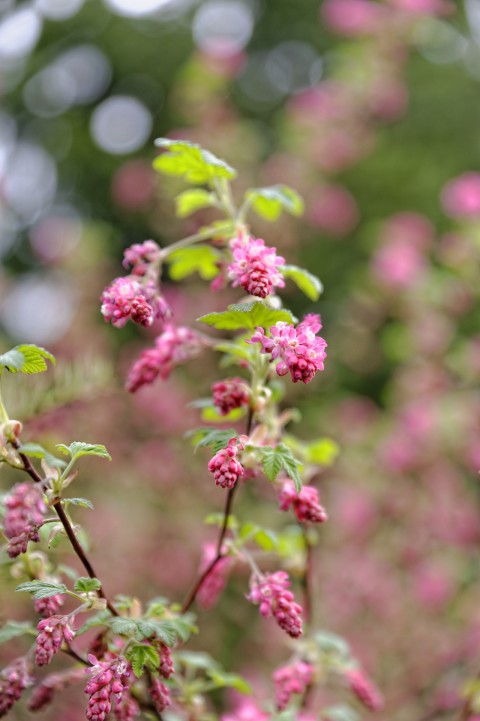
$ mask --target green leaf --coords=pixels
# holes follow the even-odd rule
[[[7,642],[12,639],[31,632],[33,630],[33,626],[27,622],[21,622],[9,621],[0,628],[0,644]]]
[[[298,193],[287,185],[281,184],[262,188],[258,188],[247,191],[246,196],[252,207],[259,215],[269,221],[276,221],[283,211],[285,211],[295,216],[299,216],[303,213],[304,205],[302,198]]]
[[[265,474],[269,480],[274,481],[281,470],[284,470],[290,478],[294,481],[297,492],[301,490],[302,484],[298,469],[300,463],[293,455],[292,450],[282,443],[273,448],[268,446],[255,448],[256,452],[259,453]]]
[[[219,267],[218,263],[221,256],[218,250],[208,245],[195,245],[190,247],[177,250],[167,257],[167,261],[170,265],[169,272],[171,279],[175,281],[179,281],[196,272],[205,280],[212,280],[219,272]]]
[[[68,446],[61,444],[57,444],[57,448],[65,455],[70,455],[72,459],[77,459],[86,455],[94,455],[105,459],[112,460],[110,455],[104,445],[98,444],[91,444],[83,442],[73,442]]]
[[[308,462],[315,463],[325,466],[331,466],[336,459],[340,451],[338,444],[330,438],[322,438],[317,441],[310,443],[306,446],[306,459]]]
[[[101,584],[99,580],[95,578],[85,577],[81,577],[76,580],[74,587],[75,592],[80,593],[88,593],[92,591],[97,591],[101,588]]]
[[[310,300],[314,301],[318,300],[319,296],[323,291],[323,285],[318,277],[306,270],[293,265],[285,265],[278,268],[284,277],[292,279],[298,287]]]
[[[91,501],[87,499],[83,498],[64,498],[64,505],[68,507],[68,505],[74,505],[93,510],[93,505]]]
[[[133,636],[137,629],[137,624],[135,620],[129,618],[121,617],[117,617],[112,620],[110,625],[113,632],[119,635],[126,636]]]
[[[176,659],[181,664],[189,668],[203,670],[220,668],[218,662],[211,656],[207,653],[203,652],[185,651],[183,650],[176,653]]]
[[[49,582],[37,580],[36,581],[26,582],[17,586],[16,591],[25,592],[29,592],[35,600],[46,598],[59,594],[65,594],[67,591],[67,587],[63,584]]]
[[[164,628],[166,627],[171,630],[185,643],[193,633],[198,633],[198,629],[195,623],[195,616],[191,613],[187,613],[175,618],[172,618],[165,622],[162,622]]]
[[[351,651],[348,642],[340,636],[328,631],[319,631],[314,634],[313,639],[323,653],[330,655],[334,655],[344,660],[351,658]]]
[[[104,626],[108,626],[109,622],[111,618],[111,613],[107,610],[102,610],[89,618],[76,632],[76,636],[81,635],[86,632],[92,628]]]
[[[203,421],[207,422],[218,423],[236,422],[246,415],[246,407],[235,408],[225,415],[220,414],[215,406],[211,405],[202,409],[201,416]]]
[[[261,450],[261,456],[262,466],[265,474],[270,481],[274,481],[278,475],[278,474],[283,468],[283,464],[281,454],[277,448],[267,447],[263,447]]]
[[[199,188],[186,190],[175,198],[176,206],[176,215],[181,218],[187,217],[198,210],[208,207],[213,207],[216,203],[216,199],[214,194]]]
[[[245,303],[229,305],[226,311],[220,312],[213,312],[200,317],[198,321],[214,327],[221,330],[235,330],[246,329],[253,330],[258,326],[265,328],[269,328],[279,321],[284,321],[290,323],[294,323],[296,319],[292,315],[287,309],[275,309],[261,301],[253,301]]]
[[[210,667],[206,669],[208,677],[215,683],[218,688],[227,687],[233,688],[243,694],[249,695],[247,694],[253,693],[251,687],[243,677],[237,674],[224,672],[225,671]]]
[[[13,373],[36,374],[47,370],[47,365],[46,360],[49,360],[54,365],[56,361],[53,355],[43,348],[32,344],[20,345],[15,347],[6,353],[0,356],[0,366]]]
[[[57,458],[50,453],[44,448],[40,444],[31,442],[31,443],[22,444],[18,451],[29,457],[45,459],[49,466],[57,468],[64,468],[66,464],[63,460]]]
[[[151,671],[156,672],[160,663],[160,658],[158,653],[153,646],[142,644],[132,644],[128,649],[126,653],[126,657],[130,662],[135,675],[139,678],[142,674],[145,666]]]
[[[242,338],[237,338],[235,342],[225,342],[215,345],[213,349],[225,354],[235,361],[246,361],[250,363],[252,356],[252,346],[241,342]]]
[[[224,161],[218,158],[210,152],[191,142],[164,138],[155,139],[155,146],[167,151],[155,158],[152,166],[158,171],[168,175],[181,176],[188,182],[195,184],[211,183],[215,179],[232,179],[236,177],[236,171]]]
[[[189,434],[192,436],[192,443],[198,448],[203,447],[212,446],[215,453],[221,449],[226,447],[229,440],[238,435],[236,430],[232,428],[227,429],[203,428],[199,428]]]
[[[276,447],[281,450],[281,456],[283,468],[289,476],[294,482],[297,493],[301,490],[302,484],[298,469],[300,463],[293,455],[290,449],[285,444],[280,444]]]

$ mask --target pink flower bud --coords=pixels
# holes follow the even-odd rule
[[[57,616],[53,616],[40,621],[37,626],[39,633],[36,640],[35,659],[38,666],[49,664],[52,658],[60,649],[64,641],[68,642],[74,639],[75,633],[68,623],[68,617]]]
[[[32,685],[33,679],[28,671],[25,658],[19,658],[3,670],[0,674],[0,717],[5,716],[14,704],[20,697],[24,689]]]
[[[289,590],[290,582],[287,573],[279,571],[275,573],[252,577],[250,593],[247,598],[254,603],[259,604],[259,609],[262,616],[269,617],[273,615],[278,625],[292,637],[297,639],[303,632],[301,615],[302,607],[295,600],[293,593]]]
[[[363,703],[365,707],[372,711],[376,711],[382,708],[384,703],[382,695],[375,685],[361,669],[350,669],[345,672],[345,677],[351,689],[359,701]]]
[[[276,249],[266,246],[263,240],[254,238],[244,233],[242,233],[230,243],[234,260],[228,267],[228,273],[234,287],[241,285],[247,292],[256,297],[265,298],[271,293],[274,287],[284,287],[285,283],[283,277],[278,268],[285,263],[284,258],[276,255]]]
[[[169,688],[158,679],[154,677],[152,680],[152,684],[150,688],[150,692],[153,700],[157,709],[160,713],[162,712],[171,705],[171,699],[170,692]]]
[[[238,451],[243,449],[243,445],[235,438],[231,438],[226,448],[222,449],[215,454],[209,462],[208,466],[208,470],[214,474],[215,481],[218,486],[229,489],[233,488],[239,477],[244,475],[245,470],[241,464],[236,458]]]
[[[281,667],[274,672],[273,677],[275,685],[275,694],[277,707],[280,712],[288,706],[290,699],[293,694],[303,694],[312,681],[313,677],[313,665],[299,661],[293,664]]]
[[[215,382],[212,386],[213,402],[221,415],[226,415],[236,408],[248,405],[249,399],[248,387],[246,383],[242,378],[236,377]]]
[[[299,521],[304,522],[308,522],[321,523],[326,521],[328,517],[324,508],[319,504],[318,497],[318,490],[311,486],[303,486],[299,492],[296,491],[294,483],[287,479],[283,484],[282,488],[279,494],[280,508],[283,511],[287,511],[291,506]]]
[[[128,662],[121,656],[104,661],[99,661],[90,653],[88,659],[93,666],[85,670],[92,676],[86,685],[84,690],[90,697],[86,712],[86,716],[89,721],[104,721],[112,706],[112,699],[120,700],[123,693],[127,687],[126,683],[130,675],[130,668]]]

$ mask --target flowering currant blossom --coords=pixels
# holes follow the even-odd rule
[[[278,268],[285,263],[285,258],[276,255],[276,248],[266,246],[263,240],[254,238],[245,233],[241,233],[230,243],[233,255],[233,261],[228,267],[228,274],[233,283],[233,287],[242,286],[246,292],[256,297],[265,298],[271,293],[274,287],[285,287],[284,279]]]
[[[56,693],[71,685],[76,683],[84,678],[84,667],[70,669],[62,672],[50,674],[46,677],[35,687],[30,696],[28,703],[28,707],[30,711],[37,711],[42,709],[51,703]]]
[[[309,384],[318,370],[323,370],[327,344],[324,339],[315,334],[322,328],[320,316],[313,314],[307,314],[302,322],[295,328],[293,324],[280,321],[270,328],[271,337],[266,336],[264,329],[260,327],[256,327],[256,332],[248,342],[252,343],[259,342],[262,346],[261,353],[271,353],[272,360],[281,359],[276,368],[277,375],[283,376],[289,371],[293,382],[301,381]]]
[[[239,477],[244,475],[245,469],[237,459],[238,452],[244,449],[245,443],[241,436],[239,439],[233,437],[228,442],[227,447],[217,452],[208,463],[208,469],[214,476],[216,485],[221,487],[230,489],[233,488]]]
[[[299,661],[291,665],[287,665],[279,668],[274,672],[273,677],[275,688],[275,694],[277,707],[280,712],[288,706],[290,699],[293,694],[303,694],[312,681],[313,677],[313,669],[312,665],[301,661]]]
[[[138,324],[148,327],[153,323],[155,317],[155,313],[154,309],[147,299],[144,291],[139,281],[129,277],[121,277],[115,279],[103,292],[101,299],[102,302],[101,311],[106,321],[118,328],[122,328],[130,318]]]
[[[379,691],[375,685],[361,669],[357,668],[345,671],[345,677],[351,689],[357,698],[363,703],[365,707],[372,711],[377,711],[383,707],[383,699]]]
[[[74,639],[75,633],[68,623],[69,617],[55,616],[40,620],[37,626],[39,633],[36,640],[35,659],[38,666],[49,664],[52,658],[60,649],[64,641],[68,642]]]
[[[143,278],[152,268],[152,263],[157,263],[160,257],[161,249],[155,241],[151,240],[147,240],[140,244],[134,244],[124,251],[123,265],[127,270],[130,269],[132,274]]]
[[[125,388],[130,392],[134,392],[144,385],[152,383],[158,375],[164,380],[168,378],[173,368],[177,365],[184,363],[197,356],[205,345],[205,341],[197,333],[185,326],[176,326],[172,324],[166,324],[162,333],[156,338],[154,347],[144,350],[130,369]]]
[[[57,614],[60,609],[63,605],[64,601],[62,595],[56,595],[45,598],[39,599],[34,600],[34,608],[36,612],[45,618],[52,616]]]
[[[162,712],[171,705],[171,700],[170,691],[168,687],[164,684],[157,678],[153,676],[152,680],[152,684],[150,688],[150,692],[153,700],[157,709],[160,713]]]
[[[84,690],[90,697],[86,711],[86,716],[89,721],[103,721],[111,710],[113,697],[117,702],[120,701],[125,690],[127,680],[130,675],[130,670],[128,662],[122,656],[99,662],[95,656],[89,654],[88,659],[93,666],[85,670],[93,676],[87,683]]]
[[[321,523],[326,521],[328,517],[325,510],[319,503],[317,489],[307,485],[303,486],[299,492],[296,491],[294,483],[289,480],[285,480],[279,494],[280,510],[287,511],[291,506],[299,522],[312,522]]]
[[[114,715],[117,721],[132,721],[140,715],[140,708],[138,704],[127,689],[125,689],[121,697],[114,707]]]
[[[39,488],[28,483],[14,485],[11,492],[5,499],[6,512],[4,522],[4,533],[8,540],[7,554],[12,558],[26,552],[29,541],[39,541],[38,529],[43,521],[43,516],[47,510],[42,498],[41,492]]]
[[[225,587],[228,573],[234,559],[230,557],[221,557],[215,564],[202,583],[197,595],[198,602],[202,608],[208,609],[214,606]],[[203,545],[203,557],[200,566],[200,573],[204,573],[216,556],[216,546],[212,543],[208,543]]]
[[[170,648],[161,642],[157,648],[160,658],[160,662],[158,672],[163,678],[168,679],[174,672],[174,664]]]
[[[248,405],[249,399],[248,386],[242,378],[234,377],[215,382],[212,386],[213,402],[221,415],[226,415],[235,409]]]
[[[302,607],[295,601],[293,593],[289,590],[290,584],[287,572],[280,571],[262,576],[252,576],[250,594],[246,597],[254,603],[259,604],[261,616],[266,617],[273,615],[278,625],[292,637],[299,637],[303,632],[301,615]]]
[[[4,716],[11,709],[15,702],[19,700],[23,690],[33,684],[33,679],[28,671],[26,661],[24,658],[17,659],[0,673],[0,717]]]

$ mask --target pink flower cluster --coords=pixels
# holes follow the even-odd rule
[[[447,183],[442,192],[442,204],[445,211],[448,215],[454,218],[465,218],[480,219],[480,173],[476,172],[468,172],[458,177],[453,179]]]
[[[245,381],[239,377],[235,377],[215,382],[212,386],[213,402],[221,415],[226,415],[235,409],[248,405],[249,401],[249,396],[248,387]]]
[[[33,680],[28,671],[26,662],[24,658],[19,658],[3,670],[0,674],[0,717],[4,716],[11,709],[15,702],[19,700],[23,690],[32,684]]]
[[[58,616],[54,616],[41,620],[37,626],[39,633],[36,640],[35,659],[38,666],[48,665],[54,656],[60,649],[64,641],[68,642],[74,639],[75,633],[68,623],[68,617]]]
[[[37,711],[42,709],[51,703],[56,693],[73,684],[78,682],[84,678],[84,667],[80,668],[73,668],[63,672],[50,674],[41,681],[35,688],[29,698],[28,707],[30,711]]]
[[[160,713],[162,712],[171,705],[171,697],[169,688],[157,678],[153,676],[152,681],[150,689],[150,693],[157,709]]]
[[[160,664],[158,670],[159,674],[167,680],[174,672],[174,664],[172,656],[171,649],[167,646],[165,644],[161,643],[158,648],[159,653],[160,657]]]
[[[86,685],[84,691],[90,696],[86,711],[86,716],[89,721],[104,721],[112,706],[112,697],[119,703],[127,687],[127,680],[131,674],[128,662],[122,656],[104,661],[100,661],[90,653],[88,659],[92,666],[86,670],[92,676]]]
[[[313,677],[313,666],[303,661],[298,662],[278,668],[273,675],[273,679],[275,686],[275,694],[277,707],[279,711],[284,710],[288,705],[293,694],[303,694],[312,681]]]
[[[279,270],[279,266],[283,265],[286,261],[283,257],[276,255],[276,248],[266,246],[263,240],[252,237],[245,233],[240,233],[231,243],[233,261],[228,267],[228,273],[234,287],[242,286],[246,292],[256,297],[265,298],[271,293],[274,287],[284,287],[285,283],[283,276]]]
[[[301,615],[302,607],[296,602],[293,593],[289,590],[290,582],[287,572],[279,571],[272,574],[267,574],[263,576],[253,576],[251,582],[251,589],[247,598],[254,603],[258,604],[261,615],[266,618],[273,615],[279,627],[286,631],[293,638],[299,637],[303,632]]]
[[[57,614],[60,609],[63,605],[64,601],[62,595],[56,595],[45,598],[39,599],[34,600],[34,608],[37,613],[42,616],[46,618]]]
[[[243,450],[245,445],[242,439],[234,437],[228,441],[227,447],[217,452],[208,463],[208,470],[213,473],[216,485],[221,487],[230,489],[233,488],[239,477],[244,475],[245,469],[237,459],[238,452]]]
[[[134,244],[124,251],[123,265],[127,270],[131,268],[132,275],[143,277],[150,271],[152,263],[158,262],[160,256],[161,250],[157,243],[152,240],[147,240],[140,244]]]
[[[324,369],[324,361],[326,357],[326,350],[327,345],[324,339],[316,335],[322,327],[320,316],[313,314],[307,314],[302,322],[296,327],[292,324],[280,321],[270,328],[271,337],[266,336],[264,329],[260,327],[256,327],[256,332],[248,342],[252,343],[259,342],[262,346],[261,353],[270,353],[273,359],[281,359],[276,368],[277,375],[283,376],[289,371],[293,382],[301,381],[305,383],[311,382],[316,372]]]
[[[29,541],[39,541],[38,530],[43,521],[43,516],[47,510],[42,498],[41,492],[39,488],[28,483],[14,485],[11,492],[5,499],[6,512],[4,522],[4,533],[8,541],[7,553],[12,559],[25,552]]]
[[[351,689],[357,698],[363,703],[365,707],[372,711],[380,710],[383,706],[383,699],[381,694],[375,685],[361,669],[357,668],[345,671],[345,677]]]
[[[185,326],[176,326],[172,324],[166,324],[162,333],[156,338],[154,347],[144,350],[131,368],[127,377],[126,388],[129,392],[134,392],[144,385],[152,383],[159,375],[163,380],[167,379],[174,367],[187,361],[197,356],[205,345],[204,341],[197,333]]]
[[[318,493],[317,489],[312,486],[303,486],[299,492],[296,491],[294,483],[287,479],[283,484],[279,494],[280,510],[287,511],[291,506],[299,521],[303,522],[324,523],[328,518],[326,511],[319,503]]]
[[[197,597],[199,603],[202,608],[208,609],[214,606],[225,587],[228,573],[231,567],[233,559],[230,557],[221,557],[215,564],[204,580],[198,592]],[[205,572],[216,556],[216,546],[212,543],[206,543],[203,548],[203,557],[200,566],[200,573]]]

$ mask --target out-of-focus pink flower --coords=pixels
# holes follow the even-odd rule
[[[384,703],[382,695],[373,682],[361,669],[350,669],[345,672],[345,677],[351,689],[357,698],[363,703],[365,707],[372,711],[376,711],[382,708]]]
[[[388,218],[383,225],[381,233],[381,241],[385,243],[408,243],[419,250],[426,251],[432,245],[434,238],[434,228],[430,220],[421,214],[407,211],[395,214]]]
[[[346,485],[338,490],[339,496],[336,500],[335,517],[336,521],[344,528],[347,533],[358,536],[368,533],[372,528],[377,518],[377,510],[374,502],[370,495],[365,490]]]
[[[124,251],[123,265],[127,270],[131,269],[133,275],[143,277],[146,273],[151,263],[155,263],[158,259],[161,252],[160,248],[156,242],[152,240],[147,240],[140,244],[133,244]]]
[[[226,586],[227,577],[233,563],[234,559],[230,557],[221,557],[204,580],[197,595],[198,602],[202,608],[208,609],[213,607]],[[216,546],[212,543],[208,543],[203,545],[203,555],[200,566],[200,573],[204,573],[216,556]]]
[[[6,511],[4,521],[4,533],[8,541],[7,553],[12,559],[26,552],[29,541],[39,542],[38,530],[43,521],[43,517],[47,510],[42,498],[42,494],[39,488],[29,483],[23,483],[15,485],[5,499]]]
[[[244,475],[245,471],[242,465],[237,459],[238,452],[244,449],[244,443],[239,439],[233,437],[228,442],[227,447],[217,452],[211,459],[208,464],[208,469],[214,476],[216,485],[225,488],[232,489],[236,483],[238,479]]]
[[[25,658],[19,658],[3,670],[0,674],[0,717],[4,716],[12,707],[16,701],[18,701],[24,689],[32,685],[33,679],[28,670]]]
[[[157,678],[153,676],[150,691],[151,695],[156,707],[156,708],[160,713],[162,712],[171,705],[171,697],[169,688]]]
[[[153,199],[155,194],[155,174],[150,165],[144,161],[132,160],[124,163],[116,172],[113,178],[111,190],[113,199],[117,205],[132,211],[144,209]]]
[[[356,203],[350,192],[340,185],[331,184],[319,187],[312,192],[307,201],[307,218],[310,223],[328,234],[336,237],[345,235],[352,231],[358,222],[359,215]]]
[[[157,649],[159,653],[160,659],[160,664],[158,670],[159,673],[163,678],[168,679],[174,672],[174,664],[171,649],[167,646],[165,644],[161,643]]]
[[[415,593],[420,602],[431,608],[441,608],[447,603],[455,589],[453,580],[450,574],[448,574],[444,568],[430,564],[425,564],[415,569],[413,576]]]
[[[221,715],[221,721],[268,721],[270,715],[261,709],[258,704],[254,699],[247,698],[241,701],[241,702],[233,712]]]
[[[73,684],[78,683],[84,679],[84,667],[70,669],[57,673],[50,674],[41,681],[34,689],[29,699],[28,705],[29,711],[37,711],[43,709],[51,703],[55,695],[55,693]]]
[[[385,13],[385,8],[378,3],[367,0],[325,0],[321,8],[321,15],[328,28],[338,34],[345,36],[353,36],[369,34],[376,32],[379,28]]]
[[[395,7],[407,13],[414,15],[429,15],[433,16],[438,15],[447,15],[451,13],[455,10],[454,4],[448,0],[390,0],[391,4]]]
[[[303,694],[312,681],[313,677],[313,667],[311,664],[301,661],[278,668],[273,675],[273,679],[275,686],[275,692],[276,704],[279,711],[284,710],[288,705],[293,694]]]
[[[239,377],[234,377],[215,382],[212,386],[213,401],[214,405],[219,411],[221,415],[227,415],[233,410],[249,404],[249,389],[245,380]]]
[[[266,618],[273,616],[279,626],[289,635],[294,638],[301,636],[303,632],[301,615],[302,607],[295,600],[293,593],[289,590],[290,584],[288,574],[282,571],[261,576],[252,575],[250,592],[247,598],[252,602],[258,604],[261,615]]]
[[[396,241],[386,243],[377,251],[372,260],[372,269],[375,276],[383,285],[400,289],[405,288],[414,283],[420,276],[425,266],[425,259],[415,246],[407,242]]]
[[[318,493],[317,489],[312,486],[304,485],[297,493],[294,483],[290,480],[285,480],[279,493],[280,510],[285,511],[292,507],[299,521],[320,523],[325,522],[328,518],[326,511],[319,503]]]
[[[453,179],[447,183],[443,189],[441,196],[442,205],[446,214],[454,218],[470,218],[475,219],[480,218],[480,173],[476,172],[468,172],[458,177]]]
[[[374,84],[369,93],[369,107],[371,112],[379,119],[389,122],[397,120],[405,114],[408,104],[408,90],[405,84],[399,80],[395,81],[392,77],[381,78],[381,81]]]
[[[276,248],[266,246],[263,240],[252,237],[245,233],[240,233],[231,243],[231,248],[233,255],[233,261],[228,267],[228,273],[234,287],[242,286],[246,292],[257,297],[264,298],[268,296],[275,287],[284,287],[285,283],[279,267],[285,263],[284,257],[276,255]]]

